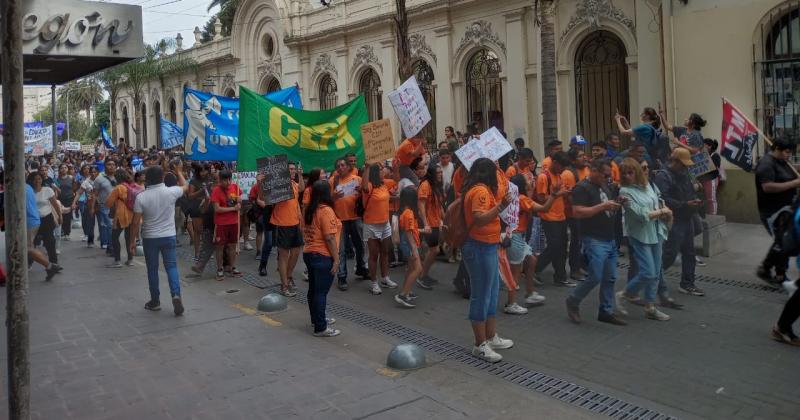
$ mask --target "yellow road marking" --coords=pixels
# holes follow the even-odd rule
[[[254,309],[250,307],[240,304],[233,304],[232,307],[237,309],[248,315],[253,315],[257,313],[258,312]]]
[[[282,324],[281,322],[262,314],[263,315],[258,315],[261,320],[261,321],[268,325],[275,327],[279,327],[283,325]]]
[[[400,377],[401,373],[401,372],[392,369],[386,368],[380,368],[375,371],[380,375],[388,377],[393,378]]]

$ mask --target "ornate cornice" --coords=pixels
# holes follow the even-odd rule
[[[320,54],[316,61],[315,67],[313,73],[312,80],[316,78],[319,74],[324,73],[328,73],[332,75],[334,79],[338,77],[338,71],[333,63],[329,54],[325,53]]]
[[[223,95],[228,89],[232,89],[235,92],[237,92],[237,86],[234,75],[230,73],[226,73],[223,77],[220,91]]]
[[[367,65],[371,64],[377,66],[382,72],[382,65],[379,60],[374,51],[374,48],[370,45],[365,45],[358,48],[355,55],[353,63],[353,68],[357,68],[361,65]]]
[[[579,25],[584,23],[589,25],[593,29],[597,30],[600,26],[600,20],[604,18],[610,20],[615,21],[627,27],[633,32],[635,32],[635,23],[631,18],[627,17],[622,10],[613,6],[609,0],[581,0],[577,3],[575,13],[571,18],[561,35],[562,41],[569,32]]]
[[[499,35],[492,28],[491,22],[483,20],[479,20],[474,22],[465,29],[465,33],[461,40],[455,56],[459,56],[464,50],[473,45],[477,45],[492,44],[501,49],[504,54],[506,54],[506,46],[504,42],[500,40]]]
[[[259,63],[257,67],[259,79],[263,79],[265,76],[269,75],[274,77],[280,80],[281,70],[281,62],[280,57],[276,55],[276,56],[271,59],[266,59]]]
[[[430,56],[433,60],[435,64],[437,60],[436,55],[431,48],[427,43],[424,35],[420,34],[411,34],[409,37],[409,46],[411,53],[412,57]]]

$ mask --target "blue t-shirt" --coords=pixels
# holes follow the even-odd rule
[[[29,184],[26,184],[26,212],[27,228],[32,228],[40,226],[41,223],[38,209],[36,203],[36,194],[33,189]]]

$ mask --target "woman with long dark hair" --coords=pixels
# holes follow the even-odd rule
[[[501,338],[496,332],[496,312],[500,279],[498,253],[498,247],[500,242],[501,226],[499,215],[511,202],[511,196],[507,193],[499,203],[496,197],[498,189],[498,173],[496,165],[489,159],[481,158],[473,162],[462,190],[466,225],[469,231],[467,239],[462,248],[462,256],[471,281],[471,288],[469,318],[471,322],[475,340],[472,355],[493,363],[502,360],[502,356],[494,350],[512,348],[513,341]]]
[[[42,185],[43,180],[40,172],[33,172],[28,175],[27,182],[33,188],[36,198],[36,204],[41,221],[34,244],[42,242],[47,252],[49,261],[54,264],[58,264],[58,258],[56,250],[56,240],[54,236],[55,229],[62,221],[62,217],[59,204],[56,198],[55,192],[51,188]]]
[[[443,169],[437,165],[430,165],[420,185],[418,193],[419,205],[419,213],[424,215],[425,226],[423,230],[427,249],[422,265],[422,276],[416,281],[421,288],[430,290],[437,281],[429,276],[429,272],[439,252],[440,240],[440,232],[443,225],[443,219],[445,196],[443,185]]]
[[[133,259],[133,255],[130,251],[130,242],[131,236],[130,227],[133,217],[133,212],[126,204],[129,199],[128,194],[134,194],[134,189],[138,190],[138,187],[131,187],[132,180],[127,170],[120,168],[114,174],[117,184],[109,195],[105,203],[107,207],[113,210],[111,242],[114,261],[108,268],[122,268],[121,251],[119,241],[121,233],[124,233],[127,255],[127,259],[125,265],[130,266]]]
[[[303,260],[309,271],[309,285],[307,297],[311,320],[314,327],[314,335],[318,337],[332,337],[340,334],[340,330],[329,327],[336,321],[331,318],[326,318],[326,302],[328,294],[339,266],[339,253],[338,249],[342,226],[333,209],[333,203],[330,184],[323,180],[319,180],[312,184],[309,203],[305,209],[304,218],[304,237],[305,247],[303,255]]]
[[[671,152],[669,145],[669,141],[664,135],[662,128],[662,121],[658,112],[653,107],[645,107],[640,115],[640,125],[633,128],[625,117],[617,113],[614,117],[618,127],[620,134],[631,136],[637,141],[644,144],[647,154],[645,158],[655,166],[655,170],[666,166]]]
[[[367,240],[369,257],[368,262],[368,269],[371,282],[370,293],[377,295],[382,293],[381,287],[394,289],[398,285],[389,278],[389,255],[392,244],[391,240],[392,232],[390,221],[390,202],[391,194],[388,187],[385,183],[382,174],[382,167],[378,164],[373,164],[366,167],[364,173],[367,175],[362,178],[361,192],[364,206],[363,223],[363,238]],[[378,281],[377,275],[378,267],[380,267],[380,281]]]

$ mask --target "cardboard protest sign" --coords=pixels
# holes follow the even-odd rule
[[[361,129],[366,161],[370,163],[382,162],[386,160],[391,160],[395,154],[395,144],[392,132],[391,124],[389,119],[383,119],[377,121],[362,125]]]
[[[279,155],[277,156],[271,156],[257,159],[258,173],[266,175],[261,185],[262,190],[264,191],[267,204],[274,204],[295,198],[289,172],[287,155]]]
[[[95,151],[95,146],[91,144],[87,145],[81,145],[81,149],[80,150],[84,153],[94,153]]]
[[[485,157],[493,161],[497,161],[501,157],[513,149],[506,139],[505,139],[497,128],[493,127],[482,134],[479,139],[472,139],[455,153],[468,171],[471,167],[472,163],[479,158]]]
[[[713,171],[717,169],[707,151],[702,151],[704,152],[699,152],[692,155],[692,160],[694,164],[688,168],[689,173],[692,178],[697,178],[708,173]]]
[[[388,96],[391,103],[396,114],[400,120],[403,131],[407,137],[412,137],[421,131],[432,119],[424,98],[420,90],[415,76],[411,76],[408,80],[403,83],[397,90],[390,92]]]

